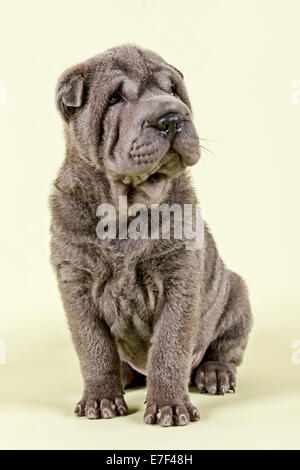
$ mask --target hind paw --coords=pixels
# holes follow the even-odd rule
[[[196,369],[195,376],[195,383],[201,394],[202,393],[207,393],[213,395],[219,394],[224,395],[225,393],[230,391],[235,392],[236,382],[235,374],[231,368],[227,365],[223,363],[215,361],[207,361],[202,364]]]

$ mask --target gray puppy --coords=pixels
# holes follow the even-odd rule
[[[56,93],[56,104],[65,124],[66,144],[66,157],[58,175],[51,198],[52,222],[52,258],[71,332],[80,363],[84,380],[84,394],[74,410],[77,415],[92,418],[108,418],[128,413],[123,396],[125,387],[147,375],[147,401],[144,419],[147,424],[182,425],[200,419],[199,411],[190,403],[189,386],[191,379],[202,393],[221,394],[235,389],[235,372],[242,359],[252,321],[247,289],[242,279],[223,265],[209,230],[204,225],[202,249],[186,249],[186,238],[154,239],[99,239],[96,232],[98,222],[97,207],[103,203],[113,204],[118,214],[119,196],[127,197],[129,204],[143,203],[148,208],[152,204],[190,204],[195,209],[197,201],[186,172],[186,167],[195,164],[200,157],[198,137],[192,121],[191,108],[181,73],[153,52],[129,45],[111,49],[67,70],[59,80]]]

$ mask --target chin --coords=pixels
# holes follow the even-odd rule
[[[162,203],[166,197],[173,180],[186,170],[186,166],[182,161],[181,155],[173,150],[169,150],[162,158],[149,168],[149,166],[137,172],[135,167],[119,173],[115,173],[110,170],[110,179],[118,190],[118,195],[127,196],[130,203],[157,204]]]

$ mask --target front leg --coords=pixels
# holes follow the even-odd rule
[[[102,418],[109,418],[127,413],[127,407],[123,397],[123,390],[121,380],[121,370],[120,361],[116,347],[106,324],[101,319],[91,294],[93,279],[91,274],[85,270],[76,268],[69,263],[62,263],[57,270],[58,280],[67,317],[73,340],[79,359],[84,380],[84,389],[82,398],[75,407],[75,414],[79,416],[86,416],[91,419]]]
[[[199,302],[197,284],[197,276],[190,277],[185,270],[180,277],[180,272],[176,272],[176,278],[170,279],[165,283],[168,287],[165,293],[165,304],[161,315],[155,326],[151,346],[148,357],[147,404],[144,419],[147,424],[159,424],[163,426],[180,425],[185,425],[200,418],[199,411],[191,404],[188,389],[190,378],[192,357],[198,321],[196,309]]]

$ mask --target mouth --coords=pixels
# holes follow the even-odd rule
[[[173,178],[179,175],[187,167],[182,161],[181,155],[172,150],[167,152],[165,156],[151,169],[141,173],[128,175],[119,175],[118,178],[123,184],[130,185],[137,187],[146,182],[152,184],[156,184],[162,179],[169,178]]]
[[[120,176],[120,180],[123,184],[128,185],[135,187],[135,188],[140,186],[146,182],[153,184],[158,183],[161,179],[165,177],[162,172],[161,174],[159,170],[152,173],[147,173],[135,175],[130,175]]]
[[[133,191],[141,191],[144,193],[153,201],[160,199],[161,195],[168,185],[171,179],[180,175],[186,167],[182,160],[181,156],[176,151],[169,151],[154,169],[144,173],[129,175],[120,175],[118,178],[119,182],[128,187],[128,192]]]

